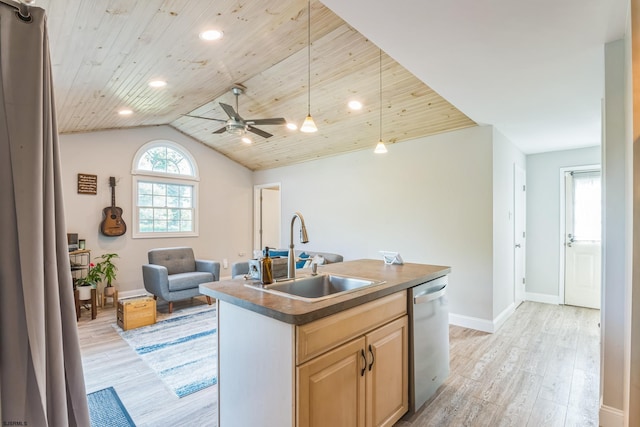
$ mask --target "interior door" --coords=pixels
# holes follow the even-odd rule
[[[525,286],[526,244],[526,180],[526,171],[514,163],[514,262],[514,302],[516,307],[524,301],[525,297]]]
[[[601,304],[601,179],[599,170],[575,171],[565,173],[565,260],[565,304],[599,309]]]
[[[269,184],[262,186],[256,186],[254,190],[254,201],[255,205],[254,220],[254,250],[262,249],[266,246],[273,248],[280,248],[281,214],[281,205],[280,184]]]

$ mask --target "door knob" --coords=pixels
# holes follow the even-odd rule
[[[521,248],[521,244],[517,244],[516,243],[515,248]]]

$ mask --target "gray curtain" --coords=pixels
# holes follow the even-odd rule
[[[30,22],[25,22],[18,17],[15,3],[10,0],[0,0],[0,279],[0,417],[3,425],[53,426],[90,426],[76,323],[66,238],[57,131],[45,13],[41,8],[30,8]]]

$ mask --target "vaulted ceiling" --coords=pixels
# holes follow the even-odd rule
[[[239,113],[245,118],[281,117],[300,126],[307,112],[307,2],[303,0],[241,2],[223,0],[36,0],[38,6],[47,9],[59,128],[64,133],[168,124],[253,170],[282,166],[355,150],[372,149],[379,137],[381,123],[384,142],[392,143],[479,124],[492,124],[526,154],[600,144],[601,134],[601,100],[604,95],[604,44],[624,37],[629,11],[629,0],[541,0],[533,3],[508,0],[487,0],[372,2],[365,0],[327,0],[311,2],[311,96],[310,109],[320,131],[309,135],[280,126],[259,127],[273,134],[268,140],[252,133],[253,144],[247,146],[234,135],[214,133],[223,123],[187,117],[185,113],[226,120],[219,101],[236,107],[230,89],[238,83],[247,88],[238,101]],[[224,30],[224,39],[206,43],[198,38],[200,31],[211,28]],[[358,99],[365,105],[359,112],[348,109],[347,100]],[[168,85],[156,90],[147,86],[151,79],[165,79]],[[134,113],[122,118],[116,112],[127,107]],[[378,45],[383,49],[381,74]]]
[[[384,142],[392,143],[475,125],[475,123],[383,52],[380,72],[380,49],[316,0],[311,3],[311,60],[309,69],[308,54],[307,2],[303,0],[238,2],[201,0],[114,0],[103,2],[84,0],[38,0],[37,5],[47,10],[59,132],[68,133],[167,124],[192,137],[252,170],[268,169],[356,150],[373,149],[381,131]],[[228,119],[219,102],[237,107],[231,88],[238,84],[246,88],[238,100],[238,113],[245,119],[281,117],[300,126],[307,112],[310,77],[310,111],[320,130],[310,135],[279,125],[255,126],[274,135],[267,139],[250,132],[252,144],[243,143],[238,135],[213,133],[225,123],[186,116],[194,115],[219,119]],[[223,30],[224,38],[207,43],[198,37],[199,32],[212,28]],[[347,102],[354,99],[363,103],[360,111],[348,109]],[[164,88],[149,88],[148,83],[155,79],[166,80]],[[117,113],[122,109],[130,109],[134,113],[124,117]]]

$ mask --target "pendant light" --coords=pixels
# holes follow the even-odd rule
[[[310,0],[308,0],[308,113],[301,127],[300,126],[300,131],[307,133],[317,132],[317,128],[310,113],[310,78],[311,74],[310,69],[311,56],[310,51],[310,47],[311,43],[310,38],[310,11],[311,9],[310,4]]]
[[[380,112],[379,121],[379,141],[375,148],[374,153],[378,154],[382,154],[387,153],[387,149],[382,139],[382,108],[383,110],[382,101],[382,51],[380,48],[379,57],[379,98],[380,96],[379,105]]]

